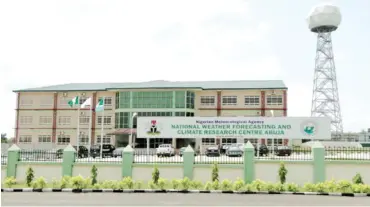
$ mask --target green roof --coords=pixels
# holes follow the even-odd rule
[[[232,90],[255,89],[287,89],[283,81],[279,80],[247,80],[225,81],[194,81],[190,82],[170,81],[159,80],[159,81],[138,82],[118,83],[73,83],[41,87],[15,90],[12,92],[46,92],[89,91],[102,91],[124,89],[181,89],[179,88],[210,90]]]

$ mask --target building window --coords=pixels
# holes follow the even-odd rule
[[[215,96],[202,96],[201,95],[200,100],[201,105],[208,106],[214,106],[216,101],[215,100]]]
[[[222,140],[222,144],[228,144],[237,143],[237,139],[235,138],[222,138],[221,142]]]
[[[194,117],[194,113],[192,112],[186,112],[186,117]]]
[[[70,125],[71,123],[71,117],[69,116],[60,116],[58,119],[59,126],[60,125]]]
[[[246,96],[244,97],[245,105],[251,106],[255,106],[260,104],[260,97],[258,96]]]
[[[40,100],[40,106],[52,106],[53,104],[53,98],[51,97],[42,97]]]
[[[130,102],[131,102],[130,92],[128,91],[124,92],[117,92],[116,95],[116,107],[115,107],[116,109],[121,108],[131,108]]]
[[[110,144],[111,142],[111,136],[107,135],[104,135],[103,138],[103,144]],[[97,144],[100,144],[101,142],[101,136],[99,135],[97,135]]]
[[[32,124],[32,120],[33,120],[32,116],[21,116],[20,119],[20,124],[24,125],[28,125]]]
[[[268,95],[267,98],[267,105],[282,105],[283,103],[283,99],[282,95]]]
[[[283,139],[274,139],[274,144],[275,142],[274,146],[282,146],[283,144]],[[273,144],[271,143],[273,143],[272,139],[267,139],[267,144],[268,146],[272,146]]]
[[[202,138],[202,144],[205,145],[214,145],[215,143],[215,138]]]
[[[185,108],[186,104],[186,100],[185,93],[187,92],[183,91],[175,91],[175,108]]]
[[[129,127],[130,121],[130,113],[128,112],[118,112],[116,113],[115,114],[115,128],[129,128],[130,126]]]
[[[112,104],[112,97],[104,97],[104,104],[106,106],[111,106]],[[103,97],[99,97],[98,100],[100,101]]]
[[[57,140],[57,144],[60,145],[66,145],[70,143],[70,136],[68,135],[58,135]]]
[[[187,94],[186,99],[186,108],[189,109],[194,109],[195,101],[195,93],[190,91],[187,91],[186,94]]]
[[[33,100],[30,98],[21,98],[20,103],[21,106],[29,106],[33,105]]]
[[[175,112],[175,116],[185,117],[186,113],[184,112]]]
[[[89,141],[89,139],[88,135],[82,134],[80,134],[79,139],[79,144],[82,145],[88,145]]]
[[[90,118],[89,116],[80,116],[79,119],[79,123],[83,125],[89,124]]]
[[[172,104],[173,98],[173,92],[171,91],[149,91],[151,92],[146,91],[143,91],[139,92],[132,92],[132,102],[133,108],[172,108],[173,106],[173,102]]]
[[[39,124],[42,125],[48,125],[52,124],[52,117],[50,116],[40,116],[39,120]]]
[[[51,136],[49,135],[39,135],[38,138],[38,142],[41,143],[51,143]]]
[[[252,145],[253,144],[258,144],[258,139],[244,139],[244,143],[248,143],[248,141],[250,141]]]
[[[110,125],[112,121],[112,117],[110,116],[104,116],[104,125]],[[102,116],[98,116],[98,125],[101,125],[102,121]]]
[[[223,96],[222,99],[222,105],[236,105],[237,103],[237,96]]]
[[[141,117],[161,117],[172,116],[172,112],[138,112],[138,116]]]
[[[32,136],[30,135],[21,135],[19,138],[19,143],[32,143]]]

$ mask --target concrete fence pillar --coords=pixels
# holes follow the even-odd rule
[[[73,166],[75,162],[76,156],[76,151],[74,147],[70,144],[63,150],[63,155],[62,172],[62,176],[72,176],[73,174]]]
[[[315,142],[313,146],[312,145],[313,164],[313,183],[315,183],[324,182],[326,179],[326,175],[325,156],[325,149],[323,145],[319,142]]]
[[[128,145],[123,149],[122,154],[122,177],[132,177],[133,164],[134,160],[134,149],[129,145]]]
[[[20,157],[20,153],[21,149],[15,144],[13,144],[8,150],[7,165],[6,176],[9,177],[13,176],[16,178],[17,167]]]
[[[191,181],[193,178],[193,173],[195,157],[195,152],[193,148],[189,145],[188,146],[184,151],[183,154],[183,175],[184,179],[186,177],[190,179]]]
[[[255,167],[254,156],[254,152],[255,150],[253,145],[248,141],[248,142],[244,147],[244,182],[247,183],[251,183],[255,178]]]

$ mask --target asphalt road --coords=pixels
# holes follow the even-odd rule
[[[162,206],[370,206],[370,197],[347,197],[325,196],[310,196],[288,195],[248,195],[226,194],[162,194],[146,193],[141,194],[137,193],[133,194],[119,193],[91,193],[79,194],[67,193],[1,193],[1,205],[4,206],[87,206]]]

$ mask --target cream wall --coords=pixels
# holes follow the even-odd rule
[[[31,109],[40,108],[51,109],[53,108],[54,100],[54,92],[21,92],[20,95],[20,99],[19,101],[20,107],[18,108],[23,109]]]

